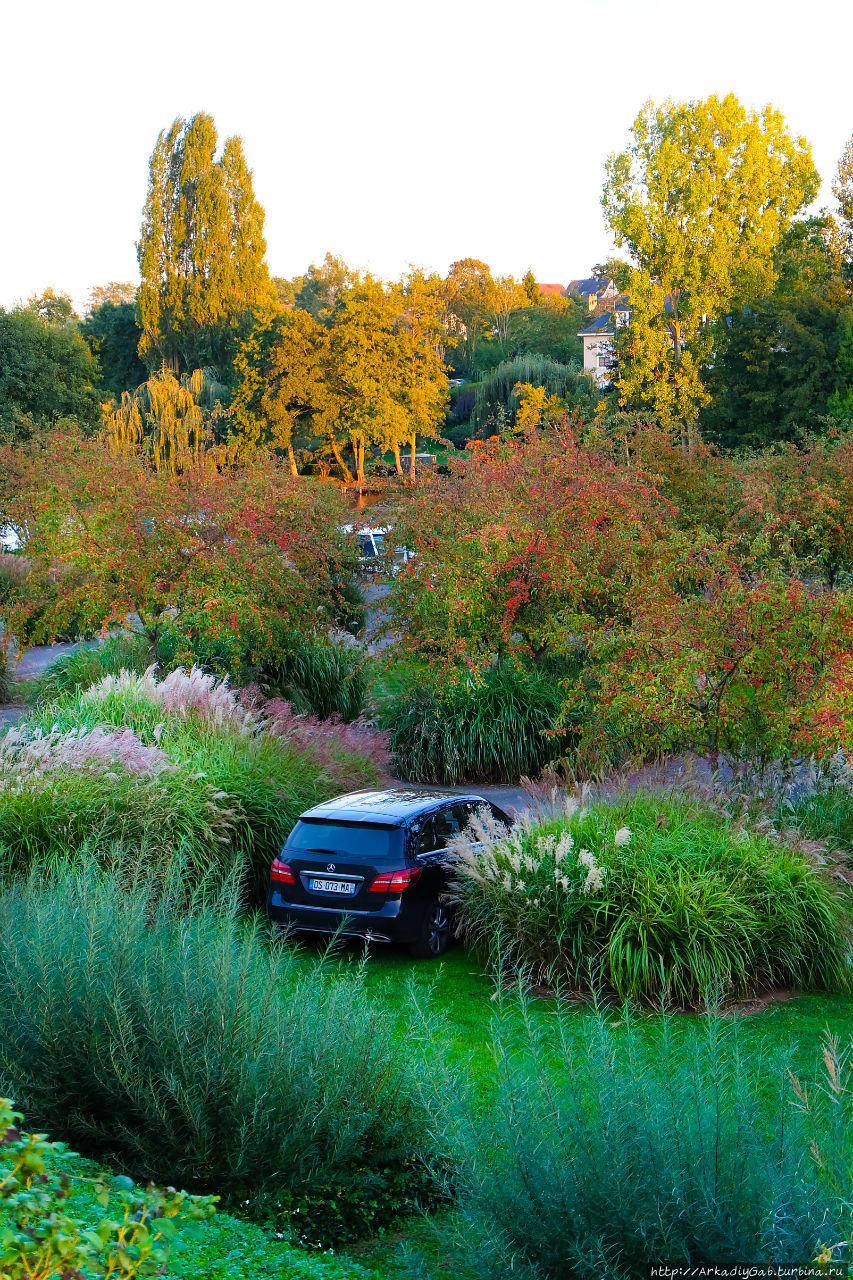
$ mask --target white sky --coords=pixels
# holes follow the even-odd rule
[[[138,278],[135,251],[150,154],[159,129],[200,109],[213,113],[221,137],[241,133],[265,214],[269,264],[272,274],[294,276],[329,251],[385,277],[398,276],[410,262],[444,272],[456,257],[478,256],[500,274],[532,268],[540,281],[565,283],[605,256],[609,247],[599,204],[605,156],[625,144],[632,120],[645,99],[692,98],[733,90],[750,107],[772,101],[785,115],[793,132],[808,137],[825,184],[820,203],[831,203],[830,180],[853,123],[849,60],[853,34],[852,0],[498,0],[178,0],[4,0],[0,41],[0,104],[3,148],[0,196],[0,306],[53,286],[83,302],[92,284]]]

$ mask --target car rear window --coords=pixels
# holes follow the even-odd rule
[[[287,842],[287,849],[299,851],[320,850],[350,855],[358,861],[396,856],[402,852],[402,830],[397,827],[375,824],[306,820],[298,820]]]

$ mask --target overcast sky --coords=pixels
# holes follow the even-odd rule
[[[750,107],[772,101],[785,115],[793,132],[808,137],[825,184],[820,203],[831,203],[830,181],[845,140],[853,133],[849,54],[853,43],[853,3],[847,0],[552,0],[280,0],[203,0],[34,0],[5,2],[0,41],[0,95],[3,147],[0,195],[0,305],[8,305],[50,285],[82,302],[93,284],[138,278],[135,251],[150,154],[159,129],[200,109],[213,113],[221,136],[241,134],[266,216],[269,267],[274,275],[293,276],[331,251],[386,278],[399,275],[410,262],[444,272],[457,257],[478,256],[500,274],[533,269],[539,281],[564,283],[587,270],[610,249],[599,203],[605,156],[625,144],[632,120],[645,99],[692,98],[733,90]]]

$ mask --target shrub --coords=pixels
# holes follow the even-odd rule
[[[820,1242],[843,1238],[848,1180],[838,1195],[809,1153],[810,1134],[802,1113],[793,1108],[785,1062],[762,1047],[746,1053],[735,1022],[712,1017],[676,1036],[668,1019],[650,1036],[625,1013],[614,1031],[606,1014],[586,1021],[580,1036],[572,1014],[558,1010],[546,1023],[503,1017],[496,1034],[497,1088],[490,1106],[483,1108],[471,1085],[446,1075],[438,1080],[435,1099],[456,1154],[456,1215],[445,1231],[450,1273],[466,1280],[570,1280],[594,1275],[609,1280],[646,1280],[651,1266],[760,1265],[814,1259]],[[851,1156],[850,1129],[839,1132],[838,1168]]]
[[[38,704],[49,702],[78,690],[85,690],[108,674],[117,674],[123,670],[141,674],[155,661],[150,643],[144,636],[120,634],[108,638],[103,644],[90,647],[80,647],[62,656],[33,681],[31,700]]]
[[[136,736],[139,748],[157,748],[169,764],[144,786],[135,788],[122,769],[79,772],[67,767],[47,787],[40,774],[28,779],[25,768],[17,771],[14,784],[3,785],[3,759],[0,755],[0,847],[5,840],[16,858],[73,851],[88,832],[150,848],[157,857],[173,846],[191,866],[229,868],[236,859],[247,861],[254,896],[259,899],[265,894],[270,863],[301,812],[349,785],[371,785],[379,780],[380,769],[364,748],[365,731],[336,727],[334,744],[331,732],[290,739],[281,730],[280,715],[268,726],[228,688],[227,682],[193,669],[189,674],[178,668],[159,682],[150,670],[140,677],[127,672],[105,678],[81,693],[43,708],[20,734],[22,744],[29,741],[34,729],[57,738],[110,726]],[[116,734],[106,734],[112,745]]]
[[[704,1001],[786,984],[813,989],[836,989],[848,983],[846,899],[797,851],[738,826],[720,813],[683,799],[636,795],[620,801],[578,808],[570,802],[563,817],[522,821],[510,832],[479,817],[473,831],[455,841],[458,855],[454,885],[462,925],[471,941],[512,963],[534,980],[557,983],[594,995],[601,987],[629,999],[700,1006]]]
[[[357,719],[364,710],[366,688],[365,669],[366,654],[360,646],[352,644],[318,643],[311,645],[302,645],[293,652],[281,656],[277,663],[264,667],[262,679],[271,693],[291,703],[297,711],[312,714],[323,720],[335,717],[347,722]]]
[[[135,846],[139,855],[161,866],[178,854],[190,866],[206,872],[213,858],[227,866],[234,860],[229,850],[241,817],[230,800],[195,771],[176,767],[156,744],[143,742],[131,729],[112,731],[84,726],[46,732],[26,726],[9,730],[0,743],[0,850],[13,866],[24,867],[39,859],[63,860],[93,842],[105,848],[116,839]]]
[[[139,1176],[180,1181],[194,1190],[212,1188],[260,1213],[281,1204],[296,1209],[325,1202],[339,1235],[371,1214],[379,1220],[387,1168],[407,1167],[409,1206],[426,1183],[416,1159],[429,1148],[426,1120],[415,1097],[412,1066],[391,1018],[367,997],[361,975],[334,976],[322,960],[311,963],[286,946],[270,945],[260,924],[240,922],[233,895],[201,895],[189,915],[176,911],[168,893],[155,898],[130,863],[109,874],[88,866],[12,883],[0,897],[0,1078],[9,1083],[39,1123],[52,1126],[93,1156],[116,1160]],[[341,1224],[339,1203],[346,1198],[358,1169],[365,1203]]]
[[[65,1277],[93,1275],[124,1277],[163,1275],[167,1262],[176,1219],[203,1221],[213,1213],[213,1197],[203,1199],[168,1190],[165,1194],[152,1187],[140,1192],[126,1176],[114,1180],[111,1187],[104,1178],[69,1177],[65,1169],[72,1154],[61,1143],[49,1142],[44,1135],[21,1132],[19,1124],[23,1117],[8,1099],[0,1099],[0,1166],[4,1175],[0,1181],[0,1265],[5,1280],[46,1280],[61,1273]],[[89,1184],[103,1209],[109,1209],[93,1227],[85,1223],[69,1205],[69,1199]]]
[[[522,775],[537,775],[565,751],[565,739],[554,733],[564,698],[560,685],[552,672],[525,671],[505,662],[483,670],[481,682],[455,683],[421,674],[412,685],[393,697],[383,712],[383,722],[390,730],[390,745],[398,775],[416,781],[456,784],[464,780],[484,782],[514,781]]]
[[[0,643],[0,703],[6,703],[12,700],[12,678],[5,649]]]

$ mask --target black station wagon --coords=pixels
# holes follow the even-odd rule
[[[337,933],[408,944],[414,956],[436,958],[446,951],[453,927],[444,895],[447,888],[447,840],[465,828],[473,814],[485,804],[498,821],[511,825],[507,814],[477,794],[452,794],[403,789],[355,792],[321,804],[303,813],[272,865],[268,909],[271,920],[299,932]]]

